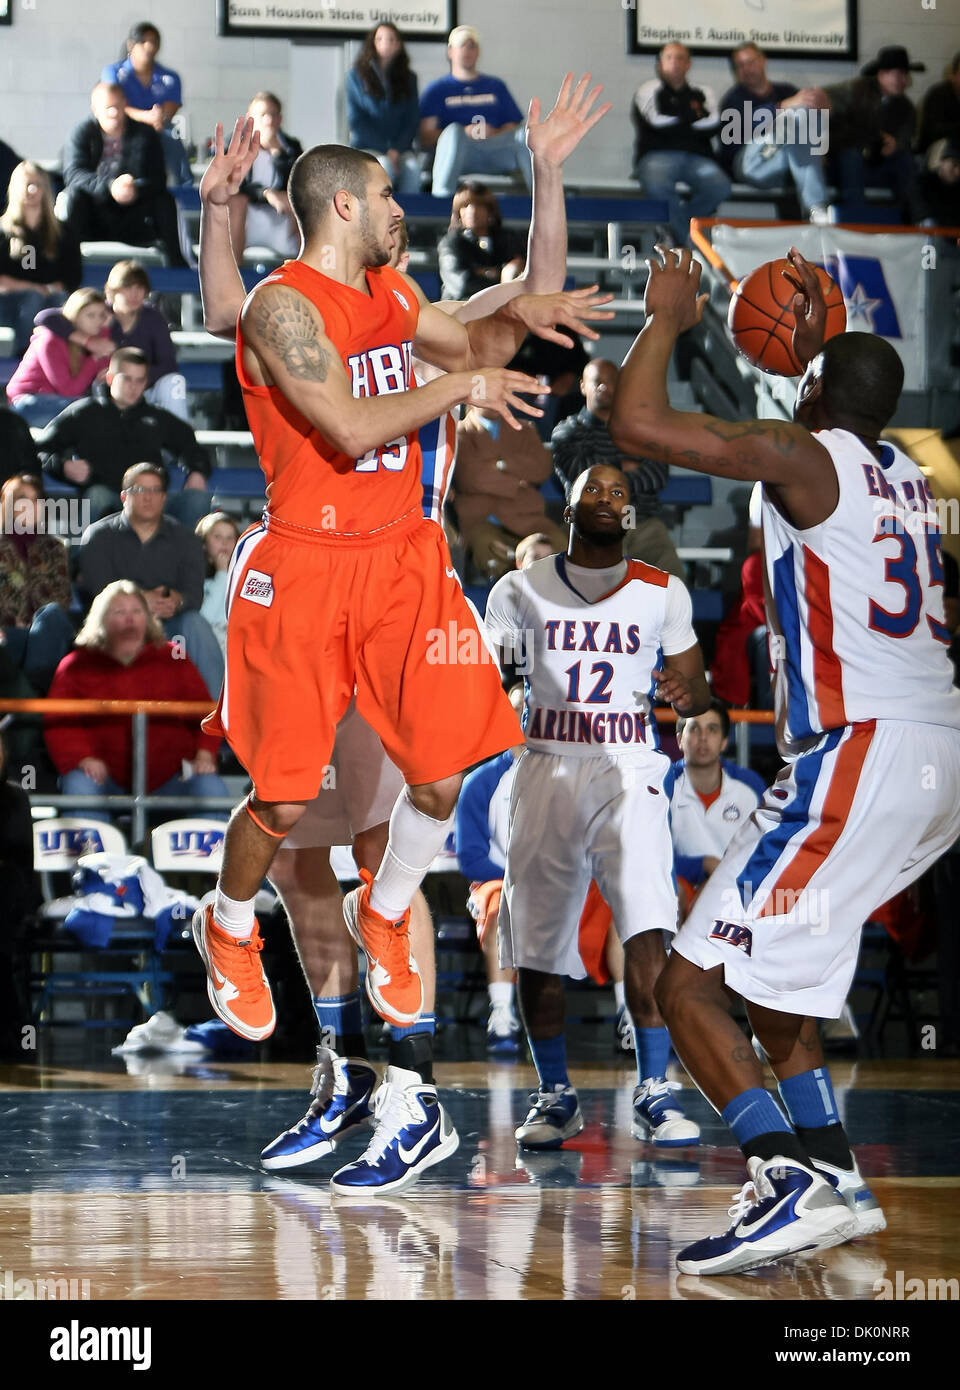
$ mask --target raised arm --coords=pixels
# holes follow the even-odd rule
[[[462,324],[493,313],[521,293],[544,294],[562,290],[566,277],[567,231],[563,183],[563,164],[584,137],[610,109],[610,102],[590,112],[603,89],[599,85],[587,92],[592,75],[587,74],[574,86],[573,73],[566,73],[554,107],[544,120],[540,121],[540,101],[536,98],[531,99],[527,122],[527,143],[532,155],[532,210],[524,274],[515,280],[479,291],[456,310],[456,316]]]
[[[646,321],[620,369],[609,432],[624,453],[657,459],[669,464],[739,480],[762,481],[774,487],[792,521],[800,527],[813,526],[828,517],[836,505],[838,486],[830,455],[803,426],[775,420],[725,421],[704,413],[681,412],[670,408],[667,386],[667,371],[677,336],[699,322],[707,296],[698,294],[701,268],[688,250],[672,251],[652,260],[645,298]]]
[[[211,334],[232,340],[236,334],[236,324],[246,293],[234,253],[230,232],[228,205],[231,197],[237,194],[260,149],[259,135],[251,118],[237,118],[228,148],[224,149],[222,124],[217,123],[214,156],[204,173],[199,188],[201,203],[199,274],[205,327]]]
[[[241,317],[245,347],[245,365],[255,381],[278,387],[293,406],[341,452],[358,459],[369,450],[416,429],[460,403],[474,399],[499,412],[508,423],[519,428],[511,410],[535,415],[540,412],[518,398],[517,391],[533,393],[538,389],[535,379],[520,373],[497,369],[452,372],[420,389],[354,399],[348,376],[336,348],[326,334],[321,314],[305,296],[283,284],[264,283],[255,288],[244,304]]]

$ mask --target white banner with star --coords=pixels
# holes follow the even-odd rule
[[[872,332],[887,339],[900,355],[905,369],[905,391],[925,391],[928,387],[928,358],[925,328],[928,286],[932,277],[924,251],[930,240],[927,234],[864,233],[831,226],[803,224],[762,227],[738,227],[719,224],[712,229],[712,243],[734,276],[741,278],[766,261],[784,256],[792,244],[809,260],[823,267],[839,284],[847,308],[847,331]]]

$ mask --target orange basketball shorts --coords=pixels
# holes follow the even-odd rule
[[[228,586],[225,679],[217,709],[203,725],[226,739],[251,777],[258,799],[271,802],[312,800],[328,776],[336,728],[356,688],[357,710],[378,734],[388,755],[412,786],[441,780],[524,741],[519,722],[501,687],[499,667],[455,575],[441,528],[417,513],[377,537],[324,538],[267,517],[241,537],[234,554]]]

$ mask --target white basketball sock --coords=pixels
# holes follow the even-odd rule
[[[514,985],[511,981],[488,983],[488,995],[491,1006],[501,1005],[512,1006]]]
[[[615,999],[615,1003],[618,1010],[625,1007],[625,986],[623,981],[618,981],[613,983],[613,988]]]
[[[381,864],[370,890],[369,904],[374,911],[390,921],[399,920],[407,909],[426,872],[454,825],[454,814],[443,822],[427,816],[415,808],[406,787],[400,794],[391,814],[387,847]]]
[[[251,935],[255,919],[255,899],[243,901],[234,900],[224,894],[218,886],[216,892],[213,913],[215,923],[222,930],[239,940],[244,940]]]

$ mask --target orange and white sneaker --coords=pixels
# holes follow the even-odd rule
[[[401,1027],[416,1023],[423,1009],[422,983],[416,962],[410,953],[409,930],[409,907],[398,922],[388,921],[370,907],[369,897],[372,874],[361,868],[362,885],[345,896],[343,906],[345,922],[351,936],[367,957],[366,992],[376,1012],[388,1023]]]
[[[220,928],[213,920],[214,891],[204,896],[193,917],[192,933],[206,969],[208,997],[215,1012],[234,1032],[249,1040],[260,1041],[269,1036],[275,1028],[276,1016],[271,990],[259,959],[262,944],[256,919],[249,939],[239,940]]]

